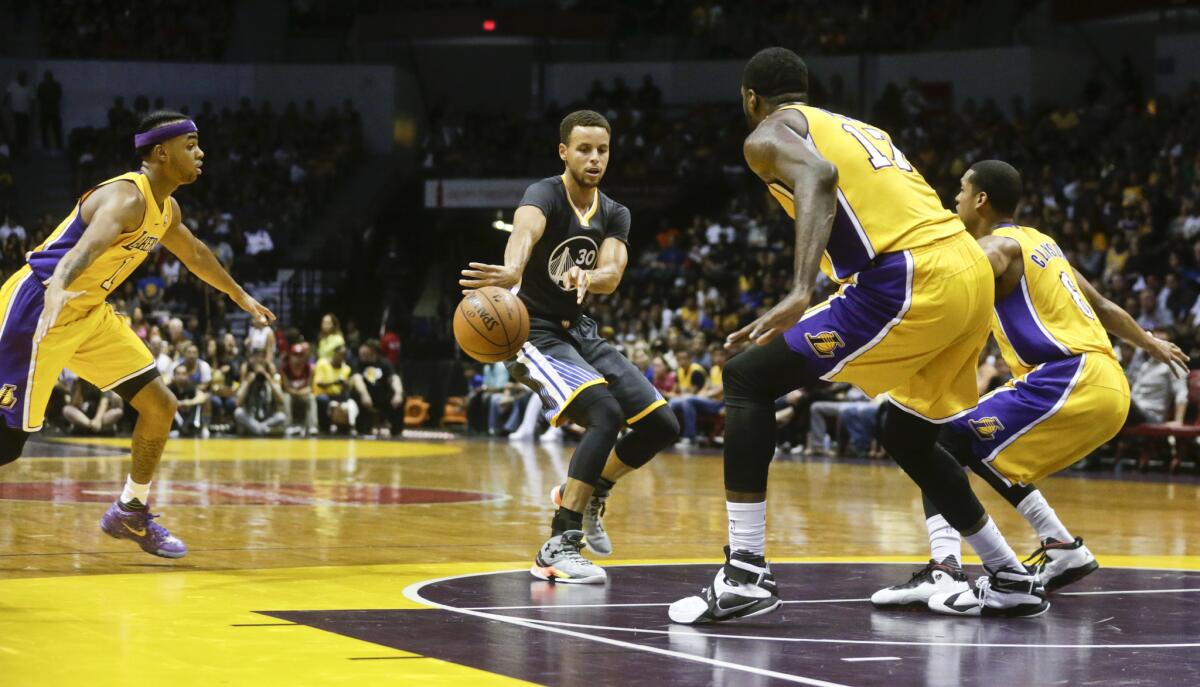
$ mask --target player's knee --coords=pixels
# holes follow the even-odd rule
[[[632,425],[631,430],[616,446],[616,452],[619,459],[628,466],[635,469],[640,468],[662,450],[673,444],[678,437],[680,428],[674,413],[669,407],[664,405],[657,408],[652,412]]]
[[[722,379],[724,391],[727,398],[731,396],[741,398],[751,395],[754,385],[751,379],[753,367],[751,357],[743,354],[735,356],[728,360],[722,371]]]
[[[178,406],[178,401],[175,396],[161,381],[156,379],[141,389],[130,401],[140,416],[152,420],[169,423],[176,413]]]
[[[680,424],[674,412],[668,406],[661,406],[637,423],[634,427],[635,432],[644,433],[649,443],[656,446],[656,451],[673,444],[680,435]]]
[[[601,434],[610,434],[615,438],[624,422],[619,404],[610,392],[603,386],[592,386],[582,391],[567,410],[567,415],[575,422],[587,428],[589,432],[595,432]]]

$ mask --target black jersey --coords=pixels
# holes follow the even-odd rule
[[[577,302],[575,289],[565,286],[565,275],[573,265],[586,269],[595,269],[600,245],[610,237],[627,243],[630,227],[630,211],[597,190],[597,198],[586,213],[580,214],[569,201],[562,176],[547,178],[533,184],[527,189],[520,204],[538,207],[547,218],[543,235],[534,246],[529,260],[524,270],[518,295],[526,305],[532,317],[555,320],[575,320],[583,311]]]

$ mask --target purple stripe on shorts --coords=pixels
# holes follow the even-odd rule
[[[38,281],[44,282],[51,277],[58,263],[67,252],[76,245],[86,228],[86,224],[78,212],[64,231],[43,250],[31,254],[28,261]]]
[[[44,288],[34,275],[29,275],[12,295],[7,318],[0,333],[0,389],[10,384],[16,388],[13,394],[16,403],[8,408],[0,408],[0,419],[11,428],[24,429],[23,422],[32,349],[32,337],[43,307]]]
[[[909,262],[905,252],[884,254],[876,257],[874,266],[858,273],[857,282],[844,288],[840,296],[831,299],[829,306],[818,312],[810,310],[799,323],[783,334],[791,350],[808,357],[810,370],[818,377],[826,375],[846,357],[854,354],[869,344],[902,313],[908,300]]]
[[[1044,362],[1061,360],[1071,355],[1070,351],[1065,349],[1049,335],[1040,323],[1029,300],[1025,282],[1023,278],[1020,288],[1015,289],[996,304],[996,313],[1004,333],[1009,340],[1020,359],[1030,365],[1036,365]]]
[[[970,436],[974,455],[985,461],[990,461],[1006,446],[1041,421],[1048,418],[1064,399],[1085,363],[1085,355],[1044,363],[1016,381],[1015,388],[997,391],[981,400],[978,406],[968,414],[948,424],[952,430]]]
[[[845,279],[856,273],[868,268],[872,259],[850,216],[848,205],[843,202],[843,198],[838,198],[831,234],[827,246],[827,251],[835,273],[839,279]]]

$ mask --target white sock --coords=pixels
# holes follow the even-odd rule
[[[1025,570],[1015,553],[1005,540],[993,520],[989,516],[985,525],[976,534],[964,536],[987,568],[992,571],[997,571],[1004,568],[1020,571]]]
[[[928,518],[926,522],[930,541],[932,559],[939,563],[949,556],[953,556],[955,560],[961,564],[962,558],[960,533],[952,527],[948,523],[942,515],[938,514]]]
[[[766,516],[766,502],[751,503],[727,502],[727,508],[729,523],[729,544],[732,551],[742,551],[761,556],[765,556]]]
[[[145,484],[140,484],[134,481],[131,475],[129,475],[120,498],[120,503],[127,504],[136,499],[140,504],[144,506],[148,504],[148,496],[152,481]]]
[[[1039,490],[1035,490],[1018,504],[1017,509],[1036,531],[1040,540],[1052,538],[1062,542],[1073,542],[1074,538],[1065,527]]]

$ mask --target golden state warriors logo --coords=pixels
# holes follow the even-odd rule
[[[577,266],[585,270],[589,270],[595,267],[597,259],[597,244],[589,237],[580,235],[569,238],[560,243],[551,253],[547,264],[548,274],[551,280],[565,291],[570,291],[573,287],[567,285],[566,276],[571,267]]]
[[[835,331],[822,331],[815,334],[805,333],[806,340],[818,357],[825,358],[830,358],[834,356],[836,349],[845,347],[845,344],[839,333]]]
[[[981,441],[990,441],[995,439],[997,434],[1006,429],[996,416],[988,416],[978,420],[972,419],[968,419],[968,424]]]
[[[0,409],[8,409],[14,407],[17,401],[16,394],[17,386],[12,384],[5,384],[0,389]]]

